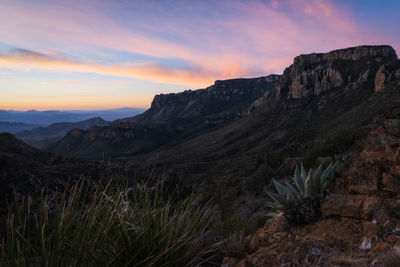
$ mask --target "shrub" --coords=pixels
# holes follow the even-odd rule
[[[197,199],[192,196],[179,202],[164,194],[161,186],[150,188],[146,186],[137,186],[133,188],[94,185],[81,181],[60,195],[54,192],[43,193],[37,203],[30,198],[16,199],[15,205],[4,219],[4,229],[0,229],[4,234],[0,241],[0,266],[181,266],[194,264],[204,261],[204,256],[215,248],[215,244],[208,242],[208,228],[213,216],[213,209],[210,203],[201,206]]]
[[[310,170],[307,174],[302,163],[299,172],[299,169],[297,165],[295,171],[293,178],[294,186],[292,183],[286,182],[282,184],[273,179],[274,184],[278,193],[268,192],[268,194],[273,201],[271,202],[267,202],[267,205],[275,211],[268,216],[275,216],[280,213],[283,212],[291,224],[303,224],[312,222],[318,220],[321,215],[320,202],[330,177],[331,177],[336,165],[331,163],[324,171],[321,164],[314,173]]]

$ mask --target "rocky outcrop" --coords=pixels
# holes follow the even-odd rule
[[[397,60],[397,56],[395,50],[389,46],[361,46],[331,51],[328,53],[316,53],[297,56],[294,60],[293,64],[286,69],[283,74],[281,80],[274,90],[266,92],[263,96],[253,102],[252,108],[268,103],[277,99],[295,99],[319,95],[334,88],[344,86],[348,89],[353,88],[359,88],[361,84],[367,82],[372,78],[370,72],[375,73],[383,64]],[[388,81],[387,74],[382,72],[384,69],[377,73],[376,86],[376,91],[382,90],[384,83]],[[354,63],[359,62],[359,64]]]
[[[375,75],[375,92],[377,92],[382,91],[385,87],[386,84],[395,79],[400,79],[400,62],[398,59],[387,64],[383,64],[378,70]]]
[[[359,266],[399,266],[400,262],[400,112],[399,103],[394,103],[394,107],[376,119],[376,126],[368,135],[360,153],[354,157],[353,162],[331,185],[329,192],[323,201],[321,206],[323,217],[320,221],[306,226],[289,226],[282,215],[266,221],[265,226],[247,239],[247,244],[250,248],[251,253],[242,260],[227,258],[223,261],[230,266]]]

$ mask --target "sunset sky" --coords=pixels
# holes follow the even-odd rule
[[[292,61],[295,56],[302,53],[325,52],[335,49],[366,44],[390,44],[400,53],[400,1],[394,0],[280,0],[251,0],[245,1],[223,0],[179,0],[158,1],[146,0],[35,0],[0,0],[0,109],[26,110],[31,109],[45,110],[50,109],[101,109],[123,107],[148,107],[155,94],[202,88],[212,84],[214,80],[241,77],[253,77],[282,72]]]

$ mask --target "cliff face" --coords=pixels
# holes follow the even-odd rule
[[[135,117],[134,121],[139,122],[169,122],[183,120],[190,118],[196,120],[196,123],[217,123],[229,121],[241,118],[242,116],[246,114],[252,102],[276,86],[280,79],[280,75],[268,75],[270,76],[249,79],[216,80],[215,84],[205,89],[201,89],[192,91],[190,90],[178,93],[155,95],[150,109],[140,116]]]
[[[256,100],[253,104],[254,107],[280,99],[295,99],[319,95],[334,88],[342,87],[351,88],[359,87],[363,83],[367,82],[374,79],[376,80],[375,91],[381,90],[392,74],[385,72],[384,64],[398,59],[395,50],[389,46],[362,46],[331,51],[328,53],[316,53],[297,56],[292,65],[285,69],[280,82],[273,91],[266,92],[261,98]]]

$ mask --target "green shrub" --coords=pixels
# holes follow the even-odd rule
[[[215,248],[215,244],[208,242],[208,230],[214,211],[210,203],[202,205],[192,196],[184,200],[179,201],[165,195],[161,186],[150,188],[146,186],[133,187],[92,185],[82,181],[60,194],[53,192],[42,193],[39,201],[34,201],[30,198],[18,198],[1,225],[6,229],[0,229],[4,235],[0,239],[0,266],[178,266],[191,265],[204,261],[204,257]]]
[[[330,177],[331,177],[336,165],[331,163],[324,171],[321,164],[314,173],[310,170],[307,174],[302,163],[300,172],[297,166],[296,167],[293,179],[294,186],[292,183],[286,182],[282,184],[273,179],[274,184],[278,193],[268,192],[268,194],[273,201],[271,202],[267,202],[267,205],[275,211],[268,216],[275,216],[280,213],[283,212],[291,224],[303,224],[312,222],[318,220],[321,215],[320,202]]]

